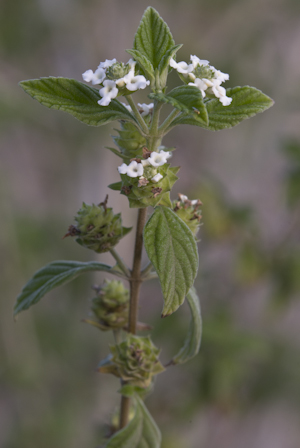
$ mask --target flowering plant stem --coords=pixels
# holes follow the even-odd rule
[[[138,309],[139,293],[142,280],[141,273],[141,264],[143,244],[143,230],[146,222],[147,212],[147,208],[140,208],[138,212],[137,224],[134,253],[133,266],[131,273],[130,284],[130,303],[129,314],[128,331],[133,334],[136,334],[137,321],[138,317]],[[122,395],[121,401],[120,418],[120,429],[126,426],[129,418],[130,402],[130,398]]]
[[[109,185],[112,190],[118,191],[128,199],[130,208],[138,208],[138,213],[132,270],[127,266],[114,248],[132,228],[123,227],[120,213],[115,214],[107,204],[107,198],[98,205],[84,203],[75,218],[76,225],[70,225],[65,236],[75,237],[78,244],[99,254],[109,251],[117,263],[113,266],[96,261],[84,262],[60,260],[49,263],[34,274],[18,296],[14,311],[15,315],[37,303],[47,292],[72,280],[82,273],[100,271],[128,280],[130,287],[129,292],[120,280],[104,280],[103,285],[94,288],[96,293],[91,306],[93,318],[84,320],[101,331],[113,331],[115,344],[110,346],[110,354],[99,363],[97,371],[114,375],[121,379],[121,403],[118,423],[112,422],[112,437],[105,443],[105,448],[161,448],[161,433],[143,401],[153,386],[153,377],[166,370],[159,360],[160,349],[153,344],[149,335],[141,336],[136,332],[152,330],[147,323],[138,322],[139,298],[141,282],[159,277],[164,302],[161,317],[166,317],[175,312],[186,300],[190,310],[191,318],[183,345],[167,365],[183,364],[196,356],[200,348],[202,325],[199,299],[194,286],[199,264],[197,240],[201,216],[200,199],[189,200],[185,194],[178,194],[178,200],[172,200],[170,195],[180,167],[169,164],[173,149],[161,145],[162,139],[176,125],[190,125],[214,131],[230,128],[273,105],[273,100],[254,87],[245,86],[226,89],[220,85],[229,79],[229,75],[216,69],[206,60],[191,54],[189,62],[176,62],[176,53],[182,45],[176,45],[168,26],[153,8],[149,7],[145,12],[135,35],[133,49],[127,51],[132,57],[127,64],[108,59],[100,63],[96,71],[88,70],[83,73],[84,81],[100,86],[100,90],[72,79],[60,77],[52,77],[23,81],[19,84],[31,96],[47,107],[65,111],[87,125],[100,126],[115,121],[119,122],[118,136],[112,136],[118,148],[107,148],[124,161],[118,168],[121,180]],[[135,103],[130,93],[144,89],[148,86],[153,90],[148,96],[153,102],[146,104]],[[178,72],[181,84],[170,91],[167,87],[167,76],[172,69]],[[166,105],[173,110],[160,124],[160,111]],[[141,269],[143,245],[150,263]],[[155,209],[146,223],[147,213],[149,205]],[[117,100],[120,95],[127,99],[128,105]]]

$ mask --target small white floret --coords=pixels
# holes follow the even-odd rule
[[[137,163],[136,161],[132,161],[128,166],[126,175],[127,174],[130,177],[137,177],[142,176],[144,171],[142,163]]]
[[[140,75],[135,76],[134,73],[134,69],[132,69],[128,74],[124,76],[124,80],[126,84],[126,88],[131,91],[135,91],[141,89],[145,89],[148,84],[149,86],[150,82],[150,81],[145,78],[144,76]]]
[[[101,62],[98,67],[99,68],[103,68],[105,69],[111,66],[117,62],[117,61],[115,58],[111,60],[106,59],[105,62]]]
[[[192,62],[193,68],[195,69],[198,65],[201,66],[205,66],[209,65],[209,61],[207,60],[202,60],[197,57],[198,56],[192,55],[191,54],[190,58]]]
[[[172,157],[172,153],[169,151],[160,150],[159,154],[163,156],[166,160],[171,157]]]
[[[111,99],[115,98],[118,94],[118,90],[114,81],[112,80],[105,80],[103,83],[104,86],[99,92],[102,98],[102,99],[98,101],[98,104],[102,106],[106,106],[110,104],[111,100]]]
[[[140,104],[142,103],[138,103],[139,108],[140,108],[139,112],[140,112],[142,117],[149,115],[152,111],[154,107],[154,103],[146,104],[147,103]]]
[[[122,165],[118,167],[118,172],[121,174],[127,174],[127,171],[128,167],[124,162]]]
[[[83,81],[84,80],[86,82],[91,82],[93,78],[94,74],[94,73],[91,69],[86,71],[82,74]]]
[[[193,69],[193,64],[187,64],[186,62],[182,61],[178,63],[172,58],[170,60],[170,66],[178,71],[179,73],[186,74],[190,73]]]
[[[151,180],[154,182],[158,182],[164,177],[159,173],[157,173]]]
[[[125,103],[121,102],[122,105],[130,112],[132,112],[132,110],[131,106]]]
[[[160,152],[161,153],[155,152],[153,151],[150,156],[147,160],[149,161],[152,166],[156,167],[164,165],[167,161],[166,157]]]

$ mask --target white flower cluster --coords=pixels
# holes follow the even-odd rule
[[[145,179],[148,180],[147,178],[143,176],[145,173],[145,167],[152,167],[156,168],[163,165],[167,163],[167,159],[171,157],[171,153],[169,151],[165,151],[159,147],[160,151],[158,152],[153,151],[147,159],[143,159],[139,162],[135,160],[131,161],[129,165],[127,165],[124,163],[118,167],[119,174],[125,174],[130,177],[134,178],[137,177],[141,180]],[[164,177],[160,173],[156,173],[150,180],[153,182],[158,182]]]
[[[126,87],[127,90],[131,91],[135,91],[139,89],[144,89],[151,82],[141,75],[135,75],[135,69],[136,61],[130,59],[126,65],[129,66],[129,70],[126,75],[118,79],[113,80],[111,79],[105,79],[107,74],[107,69],[118,64],[116,59],[102,61],[94,73],[91,69],[82,74],[83,80],[87,82],[92,82],[93,85],[103,84],[103,88],[99,90],[102,99],[97,102],[101,106],[106,106],[110,104],[111,100],[117,96],[119,92],[118,88]]]
[[[177,63],[172,57],[170,61],[170,66],[175,69],[186,78],[191,81],[187,84],[198,87],[202,94],[203,99],[206,95],[206,91],[215,95],[224,106],[230,105],[232,101],[232,98],[226,96],[226,89],[220,85],[229,79],[229,75],[220,71],[209,65],[209,61],[200,59],[196,56],[190,55],[191,64],[188,64],[184,61]]]

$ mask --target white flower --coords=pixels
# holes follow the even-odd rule
[[[142,163],[137,163],[136,161],[132,161],[128,166],[127,168],[127,172],[126,174],[130,177],[137,177],[142,176],[144,171]]]
[[[201,91],[203,99],[206,95],[205,90],[209,87],[213,86],[213,83],[209,80],[205,78],[201,79],[200,78],[196,78],[194,82],[195,83],[189,83],[188,85],[196,86],[200,91]]]
[[[128,74],[121,78],[125,83],[126,84],[126,88],[131,91],[135,91],[139,89],[145,89],[148,84],[149,86],[150,82],[150,81],[145,78],[144,76],[140,75],[135,76],[134,73],[134,65],[130,70]]]
[[[106,59],[105,62],[101,62],[98,67],[98,68],[102,68],[105,69],[111,66],[117,62],[117,61],[115,58],[111,60]]]
[[[213,85],[211,88],[212,91],[217,98],[219,98],[220,101],[223,105],[224,106],[230,105],[232,101],[232,98],[226,96],[226,89],[220,85],[222,81],[219,79],[214,79],[213,81]]]
[[[224,73],[219,70],[216,70],[215,68],[215,78],[221,81],[221,83],[226,81],[229,80],[229,74]]]
[[[164,177],[159,173],[155,175],[151,180],[154,182],[158,182]]]
[[[190,57],[191,62],[192,60],[192,65],[194,69],[199,65],[201,66],[205,66],[209,65],[209,61],[205,60],[202,60],[197,57],[198,56],[192,55]]]
[[[121,102],[122,105],[130,112],[132,112],[132,110],[131,106],[125,103]]]
[[[154,103],[147,104],[143,103],[144,104],[138,103],[139,109],[140,107],[140,112],[142,117],[149,115],[153,109],[154,105]]]
[[[105,77],[105,70],[102,68],[98,68],[94,73],[92,70],[88,70],[82,74],[83,80],[87,82],[92,82],[93,85],[100,84],[101,84]]]
[[[99,92],[102,97],[103,98],[97,102],[101,106],[106,106],[110,104],[111,100],[111,99],[115,98],[118,94],[118,90],[116,86],[116,83],[112,80],[105,80],[103,83],[104,86]]]
[[[144,168],[146,166],[150,166],[151,165],[149,161],[149,157],[148,159],[142,159],[141,162]]]
[[[124,163],[122,165],[118,167],[118,172],[121,174],[127,174],[127,170],[128,166]]]
[[[187,196],[180,193],[178,195],[181,202],[185,202],[188,201],[188,197]]]
[[[162,155],[166,160],[171,157],[172,157],[172,155],[170,151],[159,150],[161,151],[159,152],[161,156]],[[158,149],[160,148],[159,146]]]
[[[219,98],[219,100],[222,104],[223,106],[227,106],[231,104],[232,100],[232,98],[226,96],[222,96],[224,97]]]
[[[195,205],[199,204],[200,200],[199,202],[199,199],[194,199],[196,200],[192,200],[190,201],[192,206]]]
[[[170,66],[178,71],[179,73],[186,74],[190,73],[193,69],[193,64],[187,64],[186,62],[182,61],[178,63],[172,58],[170,60]]]
[[[87,82],[91,82],[94,76],[94,72],[90,69],[91,70],[88,70],[82,74],[83,80]]]
[[[167,161],[166,157],[161,153],[165,151],[161,151],[160,153],[156,152],[153,151],[150,156],[147,160],[149,161],[152,166],[156,167],[164,165]]]

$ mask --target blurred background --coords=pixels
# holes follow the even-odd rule
[[[171,164],[182,166],[172,196],[180,192],[202,200],[203,224],[200,230],[200,268],[196,283],[201,301],[204,326],[201,352],[197,358],[185,365],[171,368],[157,379],[154,393],[147,400],[147,405],[163,432],[163,448],[299,448],[300,438],[299,414],[300,402],[300,240],[299,235],[300,213],[300,4],[298,0],[153,0],[151,6],[155,7],[168,24],[176,42],[185,44],[178,54],[178,60],[188,60],[190,54],[195,54],[231,76],[225,87],[250,84],[275,99],[275,107],[232,129],[214,133],[184,125],[172,131],[163,143],[177,147]],[[1,207],[0,226],[1,299],[0,306],[0,447],[27,448],[34,446],[64,448],[99,447],[119,400],[117,379],[96,373],[97,363],[106,356],[113,337],[81,322],[88,314],[93,292],[90,285],[103,282],[103,275],[85,275],[47,295],[40,303],[13,321],[12,312],[16,297],[24,284],[41,266],[58,259],[87,261],[96,256],[69,239],[61,240],[82,202],[100,203],[109,192],[109,206],[122,213],[124,226],[134,225],[137,210],[128,210],[127,198],[107,189],[107,184],[118,181],[118,159],[103,147],[112,145],[111,136],[118,123],[99,128],[89,128],[64,113],[47,109],[31,99],[16,84],[21,80],[46,76],[63,76],[81,80],[81,74],[108,58],[127,62],[126,48],[130,48],[142,14],[149,4],[145,1],[47,0],[2,0],[0,11],[0,115],[0,145],[1,149],[0,186]],[[142,291],[140,318],[154,326],[153,337],[155,344],[162,347],[162,361],[168,361],[181,345],[188,327],[189,313],[185,305],[169,318],[161,320],[162,296],[157,281],[151,281]],[[119,252],[131,265],[133,231],[118,246]],[[112,264],[111,255],[104,254],[96,259]],[[134,98],[147,103],[146,92]],[[170,77],[170,88],[177,82],[175,74]]]

